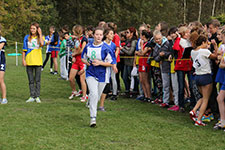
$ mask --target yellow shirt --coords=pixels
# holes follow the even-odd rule
[[[30,35],[26,35],[24,39],[23,47],[23,51],[26,52],[25,55],[25,60],[27,65],[30,66],[42,66],[43,61],[42,60],[42,47],[40,47],[40,43],[38,43],[38,41],[37,37],[32,37],[31,41],[30,42],[28,38],[29,36]],[[43,40],[45,40],[44,36],[43,35]]]

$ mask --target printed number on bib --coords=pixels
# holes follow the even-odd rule
[[[194,68],[198,69],[205,66],[207,63],[198,55],[196,59],[195,59],[193,64]]]
[[[1,64],[1,70],[4,70],[5,65],[3,64]]]
[[[92,60],[96,59],[96,51],[92,51],[91,54],[91,58]]]

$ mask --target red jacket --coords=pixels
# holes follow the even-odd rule
[[[192,61],[190,60],[182,60],[184,48],[182,46],[181,48],[180,42],[181,38],[177,37],[175,41],[173,47],[174,50],[178,51],[178,58],[177,58],[178,60],[176,61],[175,68],[176,72],[177,70],[182,71],[191,71],[192,67]]]

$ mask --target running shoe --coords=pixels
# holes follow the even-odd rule
[[[2,99],[1,104],[7,104],[8,103],[7,99]]]
[[[195,121],[195,126],[206,126],[206,124],[201,121]]]
[[[77,92],[78,91],[72,91],[71,95],[69,97],[70,100],[74,98],[76,96]]]
[[[211,121],[214,120],[214,116],[212,112],[210,115],[211,116],[209,116]]]
[[[175,105],[167,109],[173,111],[178,111],[179,110],[179,106]]]
[[[156,99],[150,103],[154,104],[161,104],[162,102],[162,100],[158,98]]]
[[[211,115],[208,115],[204,114],[201,120],[204,122],[210,122],[211,121],[210,116]]]
[[[35,100],[35,99],[31,97],[25,102],[27,103],[36,101]]]
[[[138,100],[143,100],[145,98],[144,95],[140,95],[135,99]]]
[[[117,96],[115,95],[113,95],[110,100],[114,101],[117,100]]]
[[[105,112],[105,111],[104,107],[100,107],[99,106],[98,111],[102,111]]]
[[[165,103],[163,103],[159,105],[161,106],[159,107],[165,108],[169,108],[169,104]]]
[[[86,95],[87,96],[82,96],[80,99],[81,102],[84,103],[88,100],[88,96]]]
[[[96,127],[96,118],[91,118],[90,123],[90,127]]]
[[[86,105],[87,108],[90,108],[90,105],[89,100],[87,100]]]
[[[38,97],[35,99],[37,103],[41,103],[41,101],[39,97]]]
[[[196,114],[193,110],[189,112],[190,118],[191,120],[196,121],[197,119],[197,118]]]
[[[221,121],[220,120],[214,125],[213,129],[216,130],[220,129]]]
[[[78,93],[77,91],[75,96],[78,97],[82,95],[82,90],[79,90]]]

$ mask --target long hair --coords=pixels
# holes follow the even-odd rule
[[[38,37],[37,39],[38,41],[39,44],[39,40],[40,36],[38,32],[39,24],[35,22],[31,24],[30,27],[31,29],[31,26],[35,26],[37,30],[36,33],[36,34]],[[32,34],[30,31],[28,39],[29,41],[30,42],[31,42],[31,38]]]
[[[127,29],[132,33],[133,33],[133,35],[132,40],[136,40],[137,38],[137,32],[135,28],[134,27],[131,27]]]

